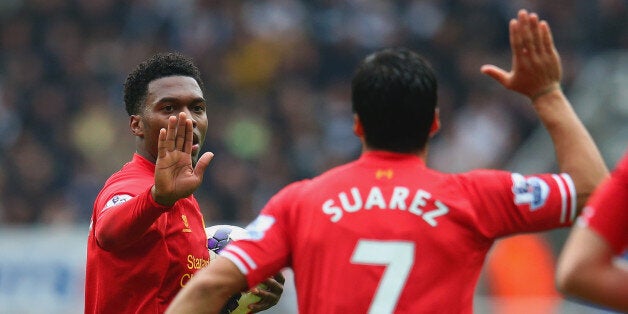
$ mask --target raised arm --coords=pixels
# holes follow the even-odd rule
[[[519,10],[517,19],[511,20],[509,25],[512,54],[512,70],[508,72],[493,65],[484,65],[481,69],[482,73],[487,74],[508,89],[521,93],[530,99],[538,116],[548,132],[553,142],[560,171],[568,173],[574,181],[578,199],[578,211],[582,208],[589,196],[600,182],[608,176],[608,170],[600,153],[592,138],[574,111],[570,103],[562,91],[560,84],[562,77],[562,68],[560,58],[554,44],[550,28],[546,21],[540,21],[536,13],[529,13],[525,10]]]

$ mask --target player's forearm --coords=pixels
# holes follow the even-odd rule
[[[185,288],[180,291],[168,308],[165,313],[168,314],[210,314],[219,313],[221,308],[218,304],[223,304],[217,296],[217,292],[213,289],[211,284],[208,284],[206,280],[199,279],[188,283]],[[228,297],[227,295],[224,299],[225,301]]]
[[[628,284],[628,269],[622,267],[615,263],[610,257],[605,260],[593,260],[589,257],[581,260],[570,260],[570,262],[576,265],[560,265],[558,270],[557,285],[558,289],[566,295],[574,297],[625,312],[628,312]]]
[[[562,291],[567,294],[597,304],[624,312],[628,312],[628,291],[626,283],[628,280],[628,270],[621,270],[615,267],[604,269],[589,269],[590,274],[576,274],[576,276],[584,277],[566,286],[562,287]]]
[[[244,291],[247,287],[247,283],[246,279],[233,262],[219,255],[216,259],[211,261],[209,265],[196,273],[192,278],[180,291],[167,309],[166,314],[189,314],[212,313],[218,313],[230,297],[240,291]]]
[[[221,276],[215,273],[211,273],[205,268],[195,274],[195,275],[177,295],[168,308],[165,314],[210,314],[219,313],[222,308],[230,296],[237,292],[234,288],[229,288],[229,285],[220,281]]]
[[[628,311],[628,284],[628,268],[614,261],[614,253],[606,240],[596,232],[587,227],[576,226],[572,231],[558,259],[556,277],[557,288],[564,294],[624,311]]]
[[[560,171],[568,173],[573,179],[578,195],[578,209],[582,208],[589,196],[600,182],[608,176],[609,172],[597,147],[589,133],[574,111],[566,97],[559,88],[535,99],[534,107],[539,117],[552,138]]]
[[[149,189],[126,202],[105,210],[100,216],[95,226],[95,232],[97,243],[104,249],[110,251],[124,248],[138,240],[144,234],[160,215],[164,213],[168,208],[157,204],[151,197],[150,189]]]

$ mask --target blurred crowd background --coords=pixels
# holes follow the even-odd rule
[[[438,74],[442,128],[431,144],[428,164],[441,171],[454,172],[480,168],[506,168],[512,170],[557,171],[551,146],[542,136],[538,121],[527,99],[507,90],[478,71],[487,62],[510,70],[511,59],[507,23],[521,7],[535,12],[550,23],[564,67],[563,86],[599,142],[610,168],[628,142],[628,53],[628,0],[397,0],[249,0],[0,0],[0,227],[67,226],[84,228],[86,236],[94,198],[106,179],[132,157],[134,144],[123,102],[123,84],[128,73],[143,60],[157,52],[178,51],[192,58],[202,71],[208,103],[209,130],[204,148],[217,154],[206,173],[203,185],[196,193],[208,225],[222,223],[244,225],[252,220],[272,194],[292,181],[307,178],[359,156],[360,143],[351,131],[350,80],[354,68],[365,55],[383,47],[406,46],[428,57]],[[545,286],[553,291],[551,264],[564,233],[549,244],[534,238],[497,246],[486,270],[501,279],[518,273],[520,282],[537,283],[540,277],[530,277],[524,272],[511,272],[512,267],[528,268],[532,257],[545,273]],[[506,290],[514,285],[504,280]],[[503,263],[492,263],[503,255]]]
[[[208,103],[209,131],[204,148],[217,154],[206,174],[203,187],[196,193],[208,222],[248,222],[271,195],[289,182],[314,175],[359,155],[359,142],[351,132],[350,79],[355,65],[367,54],[382,47],[406,46],[426,55],[438,73],[442,130],[431,146],[429,164],[442,171],[462,171],[478,167],[502,167],[539,123],[525,98],[507,90],[478,71],[481,65],[489,62],[510,70],[510,52],[507,23],[521,7],[533,10],[550,23],[564,66],[564,88],[568,94],[573,80],[588,57],[608,50],[625,49],[628,45],[628,5],[625,0],[575,1],[428,0],[402,1],[332,0],[322,1],[272,0],[241,1],[223,0],[1,0],[0,13],[0,225],[77,224],[88,225],[94,198],[107,177],[132,157],[134,145],[123,103],[123,84],[128,72],[138,63],[157,51],[178,51],[194,59],[203,73]]]

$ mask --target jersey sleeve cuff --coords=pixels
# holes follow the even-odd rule
[[[145,193],[148,195],[146,196],[149,203],[152,207],[159,209],[162,211],[166,211],[172,207],[173,206],[168,206],[162,205],[156,202],[153,197],[152,194],[152,186],[148,188],[148,189]]]

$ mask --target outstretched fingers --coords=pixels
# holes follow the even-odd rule
[[[177,131],[177,118],[173,116],[169,116],[167,128],[160,129],[158,141],[158,156],[162,158],[165,157],[166,153],[175,149],[175,138]]]
[[[509,72],[493,65],[483,65],[481,71],[499,82],[505,87],[525,95],[533,99],[558,87],[561,76],[560,58],[555,48],[550,30],[547,22],[540,20],[536,13],[531,13],[523,9],[518,11],[517,18],[510,21],[509,26],[509,36],[512,53],[512,66]]]
[[[502,85],[507,88],[510,88],[512,76],[512,71],[507,71],[497,66],[490,64],[486,64],[481,67],[481,73],[489,76],[500,83]],[[521,49],[522,43],[520,36],[516,36],[517,30],[518,25],[516,20],[512,19],[509,23],[509,28],[510,36],[509,36],[511,48],[513,52],[513,56],[512,60],[513,64],[513,68],[517,65],[518,59],[517,53],[522,53]]]
[[[184,151],[191,154],[193,145],[193,129],[194,129],[192,120],[188,119],[186,122],[186,131],[185,140]]]
[[[520,29],[521,29],[520,21],[516,19],[512,19],[509,24],[509,37],[514,60],[513,62],[523,55],[525,51],[524,42]]]
[[[531,33],[532,39],[532,52],[538,55],[543,53],[543,45],[541,31],[539,27],[539,19],[537,13],[531,13],[529,17],[529,29]]]
[[[196,176],[202,180],[204,173],[204,172],[215,155],[211,152],[206,152],[199,158],[193,171]]]
[[[517,34],[521,43],[520,54],[520,62],[526,62],[531,61],[530,59],[534,57],[535,54],[539,48],[537,46],[540,44],[537,40],[536,32],[538,28],[538,17],[534,14],[528,14],[528,12],[524,10],[520,10],[518,14],[518,23]]]
[[[185,113],[181,112],[178,116],[178,122],[177,124],[175,145],[174,146],[176,150],[180,151],[184,151],[186,145],[188,122],[192,123],[188,120]],[[189,151],[191,151],[191,146]],[[191,127],[190,130],[191,133]]]
[[[549,24],[545,21],[541,21],[539,24],[539,30],[540,28],[542,46],[544,50],[545,53],[550,54],[555,54],[556,52],[553,42],[554,42]]]

